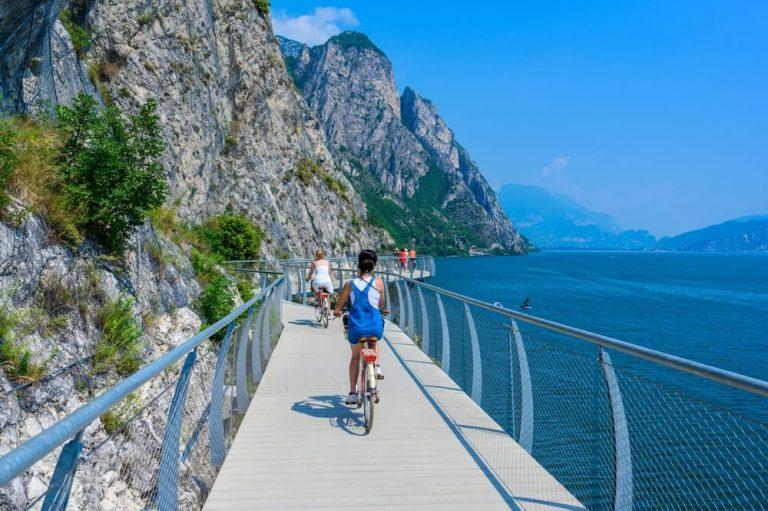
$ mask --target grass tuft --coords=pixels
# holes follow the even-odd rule
[[[101,330],[101,336],[94,349],[92,361],[92,373],[100,373],[112,369],[122,376],[126,376],[138,370],[142,362],[140,354],[141,345],[140,341],[142,334],[141,328],[134,317],[130,297],[124,296],[114,301],[110,301],[103,305],[98,314],[98,323]]]

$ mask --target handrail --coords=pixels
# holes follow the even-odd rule
[[[159,358],[143,367],[106,391],[3,456],[0,460],[0,486],[4,485],[86,427],[122,399],[160,373],[165,369],[199,346],[203,342],[228,325],[264,297],[281,282],[281,277],[262,290],[255,296],[215,323]]]
[[[451,291],[394,273],[379,270],[377,274],[398,278],[406,282],[460,301],[489,311],[552,331],[563,334],[601,346],[613,349],[655,363],[691,374],[709,379],[725,385],[749,392],[764,397],[768,397],[768,382],[762,380],[726,370],[634,344],[624,341],[535,316],[519,312]],[[355,270],[340,270],[347,273]]]

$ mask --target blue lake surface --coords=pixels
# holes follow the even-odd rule
[[[551,251],[520,257],[438,258],[436,275],[428,283],[516,310],[525,298],[530,297],[530,314],[768,381],[768,255]],[[638,509],[763,509],[768,465],[768,407],[764,398],[620,353],[610,352],[626,414],[632,454],[635,503]],[[613,481],[612,424],[608,394],[596,347],[586,342],[550,332],[519,322],[527,353],[534,404],[533,455],[591,509],[611,509]],[[485,410],[516,439],[521,429],[521,377],[516,364],[517,353],[500,316],[474,307],[473,314],[479,340],[483,374],[482,403]],[[468,392],[472,390],[473,355],[462,303],[444,298],[451,345],[449,374]],[[441,360],[440,327],[431,320],[432,339],[429,350],[431,357]],[[430,318],[436,316],[436,302],[431,293],[424,293]]]
[[[768,255],[545,251],[525,257],[442,258],[437,260],[437,276],[429,283],[491,302],[498,301],[509,308],[517,308],[526,296],[531,298],[531,314],[758,378],[768,381]]]

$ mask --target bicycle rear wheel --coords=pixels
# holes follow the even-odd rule
[[[316,319],[318,323],[321,323],[322,319],[323,311],[322,302],[320,303],[315,303],[315,311]],[[317,298],[314,299],[317,301]]]
[[[325,329],[329,327],[329,322],[330,310],[328,302],[327,304],[327,299],[323,299],[322,304],[322,321],[321,321]]]

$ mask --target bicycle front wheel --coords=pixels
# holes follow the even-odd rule
[[[363,398],[363,407],[364,423],[366,431],[369,433],[372,429],[374,417],[375,403],[375,396],[376,388],[368,383],[372,380],[368,376],[374,373],[373,364],[367,364],[366,370],[365,387],[362,398]]]

